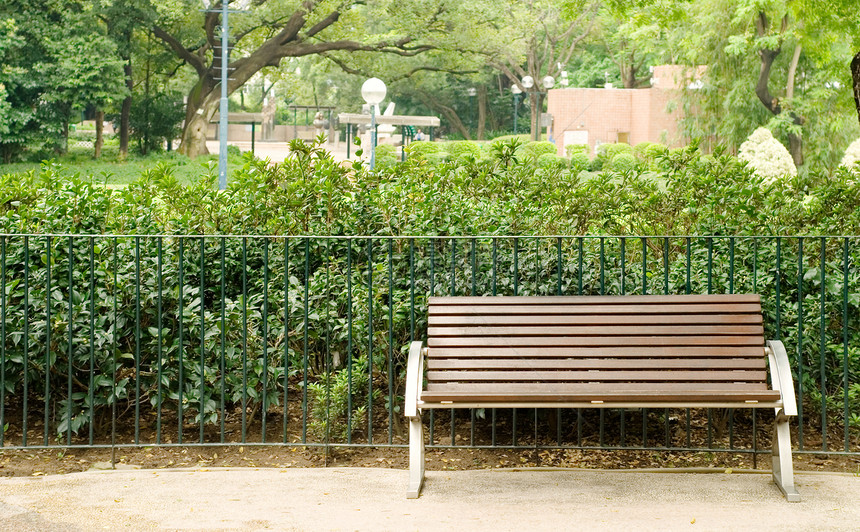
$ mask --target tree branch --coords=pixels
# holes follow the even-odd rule
[[[182,59],[192,66],[200,77],[204,76],[208,70],[202,59],[184,47],[180,41],[160,27],[154,24],[153,29],[153,34],[161,40]]]

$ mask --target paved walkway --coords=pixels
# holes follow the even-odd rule
[[[362,468],[246,469],[101,471],[44,477],[0,479],[0,529],[17,531],[104,530],[394,530],[473,530],[477,531],[536,530],[857,530],[860,525],[860,478],[846,473],[799,473],[796,478],[803,502],[788,504],[766,475],[567,470],[517,470],[429,471],[421,499],[404,499],[408,472],[401,470]]]

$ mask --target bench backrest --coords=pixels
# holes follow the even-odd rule
[[[431,297],[429,303],[427,386],[421,399],[430,402],[466,401],[476,402],[547,401],[570,402],[698,402],[703,403],[777,401],[780,394],[768,389],[760,297],[756,295],[729,295],[522,297]]]

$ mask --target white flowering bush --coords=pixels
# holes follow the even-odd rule
[[[749,163],[754,169],[756,174],[770,181],[789,175],[797,176],[797,169],[789,152],[779,141],[775,139],[770,131],[763,126],[754,131],[740,147],[739,158]]]
[[[856,170],[855,166],[860,160],[860,138],[851,143],[847,149],[840,165]]]

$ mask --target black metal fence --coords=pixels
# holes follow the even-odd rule
[[[798,451],[860,454],[860,282],[858,237],[587,236],[493,237],[357,237],[0,235],[0,445],[9,448],[251,444],[323,446],[406,445],[402,412],[407,344],[425,336],[428,295],[537,295],[679,293],[761,293],[767,337],[783,339],[791,356],[800,408],[793,438]],[[432,413],[426,417],[432,446],[671,449],[746,452],[767,451],[773,414],[745,410],[480,410]]]

